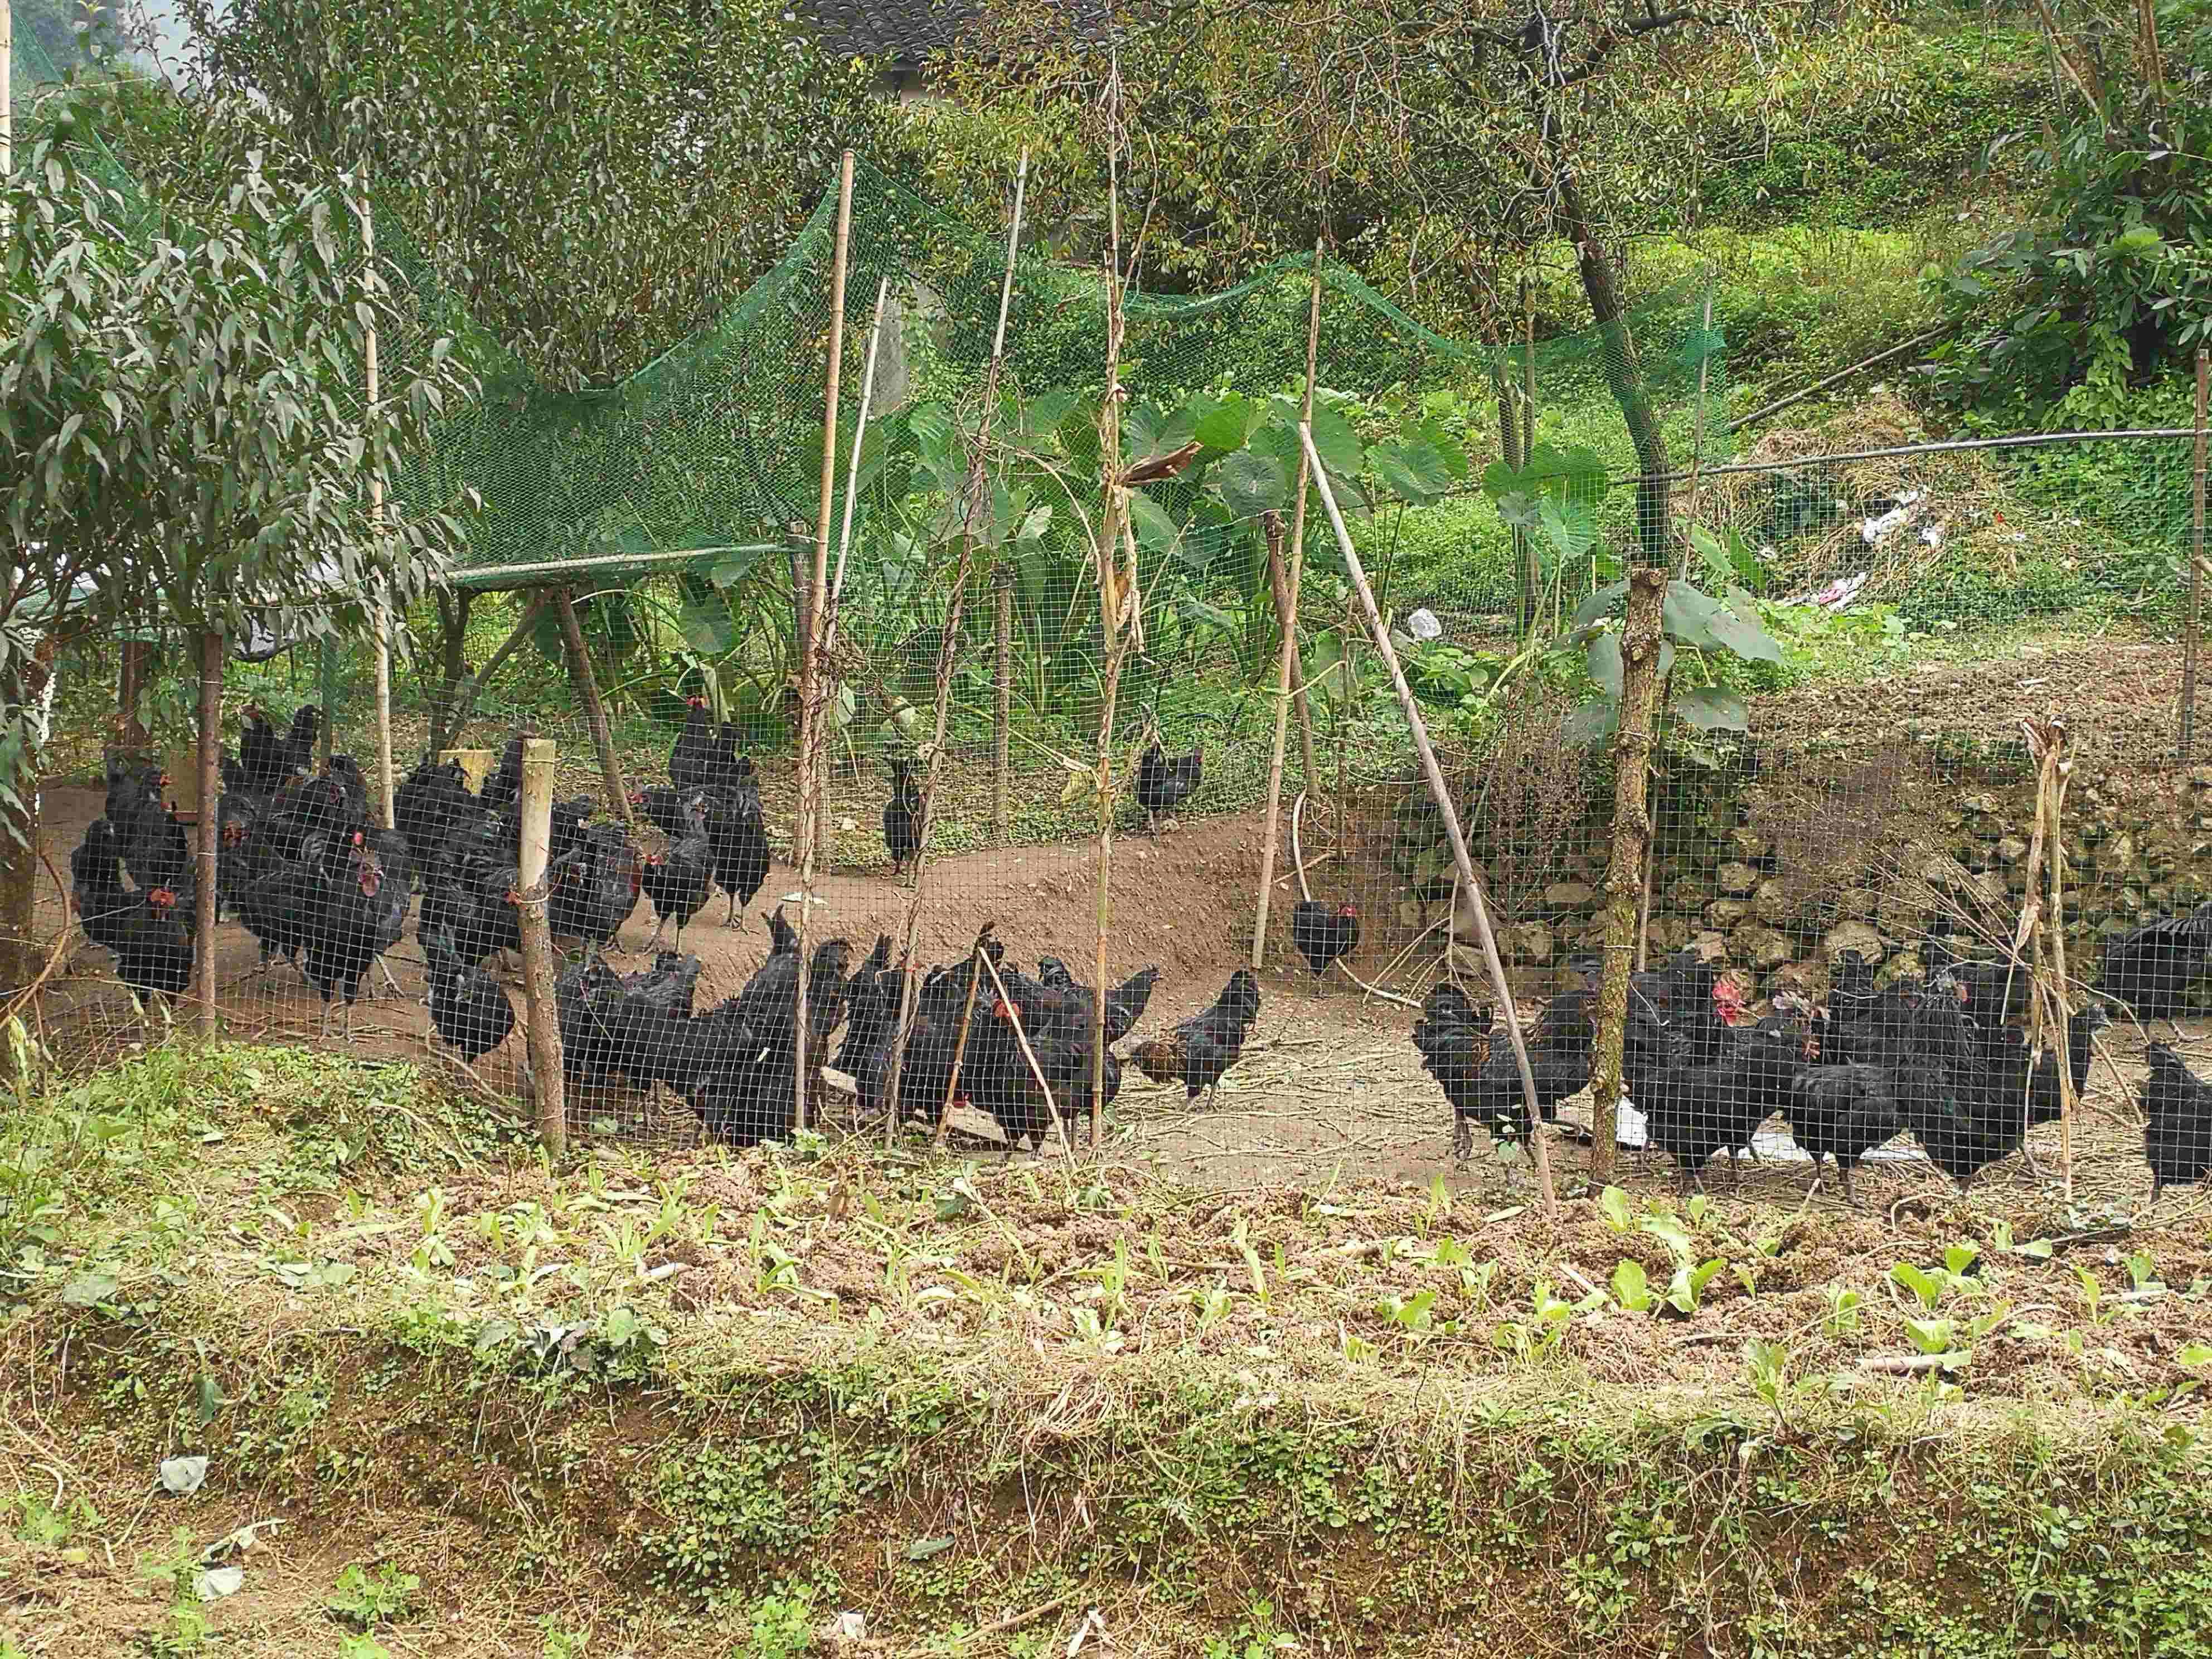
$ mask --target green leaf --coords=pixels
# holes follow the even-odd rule
[[[738,628],[726,604],[718,599],[708,604],[685,603],[679,614],[679,624],[689,646],[702,656],[720,658],[735,647]]]
[[[1899,1263],[1893,1267],[1890,1276],[1893,1280],[1915,1295],[1923,1307],[1932,1310],[1941,1300],[1945,1287],[1942,1282],[1912,1264]]]
[[[1736,693],[1719,685],[1706,685],[1686,691],[1674,700],[1671,711],[1695,728],[1708,732],[1717,731],[1742,732],[1749,729],[1749,710],[1747,702]]]
[[[1684,582],[1669,582],[1662,604],[1662,623],[1667,634],[1680,643],[1699,649],[1724,651],[1746,660],[1763,660],[1778,664],[1782,660],[1779,647],[1759,626],[1747,622],[1716,599]]]
[[[1124,419],[1124,465],[1173,453],[1188,444],[1196,434],[1197,413],[1188,405],[1170,413],[1145,404],[1131,409]]]
[[[2191,1367],[2212,1365],[2212,1346],[2203,1343],[2191,1343],[2183,1346],[2178,1352],[2177,1358],[2179,1364]]]
[[[74,1275],[64,1285],[61,1291],[62,1301],[72,1307],[88,1308],[113,1298],[118,1288],[118,1281],[112,1274],[87,1269]]]
[[[1379,443],[1369,448],[1367,459],[1376,477],[1389,493],[1409,503],[1419,506],[1432,505],[1448,495],[1455,481],[1443,455],[1435,447],[1423,441]]]
[[[1224,453],[1243,449],[1266,411],[1266,406],[1232,392],[1218,400],[1201,398],[1193,407],[1198,411],[1193,433],[1206,448]]]
[[[1617,700],[1623,695],[1624,666],[1620,633],[1608,629],[1592,635],[1586,649],[1586,663],[1589,673],[1606,697]]]
[[[1182,537],[1182,529],[1159,503],[1140,489],[1128,491],[1127,500],[1133,528],[1140,548],[1154,551],[1174,553]]]
[[[952,1535],[933,1538],[919,1538],[910,1540],[905,1552],[907,1559],[911,1562],[927,1560],[951,1549],[957,1540]]]
[[[1650,1310],[1653,1301],[1645,1271],[1640,1263],[1632,1259],[1624,1259],[1617,1266],[1610,1279],[1613,1296],[1622,1308],[1630,1312],[1643,1312]]]
[[[1941,1354],[1951,1350],[1956,1330],[1954,1321],[1940,1318],[1924,1320],[1909,1316],[1902,1322],[1907,1338],[1919,1352],[1924,1354]]]
[[[1292,480],[1291,471],[1279,459],[1249,448],[1227,456],[1212,471],[1210,482],[1212,491],[1235,519],[1249,519],[1268,510],[1280,510],[1289,500]]]
[[[1596,589],[1583,601],[1575,612],[1569,630],[1571,635],[1577,635],[1597,621],[1617,611],[1624,602],[1630,585],[1623,580]]]
[[[1611,1229],[1617,1233],[1625,1234],[1631,1230],[1632,1214],[1630,1199],[1624,1190],[1609,1185],[1601,1194],[1599,1202],[1601,1212]]]
[[[1561,502],[1547,495],[1539,505],[1539,523],[1543,534],[1561,562],[1572,565],[1586,558],[1597,538],[1598,531],[1594,509],[1587,503],[1577,501]]]

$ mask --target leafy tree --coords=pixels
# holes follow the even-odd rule
[[[866,138],[878,116],[865,65],[832,58],[794,33],[778,0],[679,4],[653,0],[495,0],[460,8],[416,0],[182,0],[202,45],[198,72],[211,84],[267,100],[309,154],[358,176],[398,216],[470,314],[514,356],[528,378],[556,391],[606,385],[632,374],[711,321],[776,257],[834,179],[840,149]]]
[[[420,593],[459,532],[450,517],[370,519],[371,480],[393,481],[404,450],[473,384],[447,340],[387,370],[378,406],[365,408],[356,391],[368,328],[400,329],[385,284],[365,283],[351,205],[342,188],[301,183],[257,147],[239,155],[228,192],[185,215],[131,201],[80,166],[73,111],[64,103],[6,183],[4,294],[0,294],[0,806],[11,866],[0,912],[1,984],[25,975],[37,752],[30,710],[46,643],[158,616],[190,631],[241,635],[252,613],[273,605],[307,605],[314,631],[364,627],[369,599],[402,605]],[[221,105],[204,109],[204,131],[251,133]]]
[[[2112,426],[2127,422],[2130,392],[2212,343],[2212,170],[2203,157],[2212,141],[2212,6],[2204,0],[2167,0],[2051,43],[2074,97],[2064,125],[2014,135],[2010,146],[2026,150],[2040,187],[2033,222],[2000,236],[1936,276],[1959,334],[1938,356],[1936,386],[2005,430],[2017,424]],[[2133,64],[2105,64],[2101,43],[2133,38]]]

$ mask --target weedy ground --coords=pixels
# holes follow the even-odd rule
[[[1764,1202],[1596,1193],[1540,1212],[1450,1189],[1196,1192],[1115,1163],[992,1167],[854,1146],[744,1152],[598,1148],[555,1170],[503,1118],[403,1065],[220,1046],[159,1049],[91,1079],[27,1089],[0,1119],[1,1655],[635,1655],[829,1652],[836,1615],[862,1615],[870,1653],[1057,1654],[1097,1610],[1086,1644],[1118,1654],[1387,1653],[2198,1653],[2212,1607],[2202,1385],[2212,1369],[2212,1228],[2185,1200],[2149,1216],[2086,1212],[2013,1188],[1863,1216]]]

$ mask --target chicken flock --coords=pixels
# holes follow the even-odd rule
[[[581,1085],[667,1088],[717,1136],[742,1146],[784,1136],[797,1120],[799,1080],[830,1065],[851,1080],[863,1111],[933,1121],[949,1100],[989,1115],[1011,1151],[1091,1106],[1099,996],[1048,955],[1028,975],[990,938],[965,960],[923,970],[892,961],[887,936],[855,965],[849,941],[833,938],[812,951],[801,1033],[798,935],[778,908],[767,918],[771,951],[738,995],[702,1012],[694,1006],[702,964],[681,943],[720,887],[728,927],[753,902],[773,866],[757,774],[737,732],[695,697],[669,757],[669,783],[641,788],[629,801],[667,840],[647,855],[586,796],[556,804],[546,880],[550,931],[582,948],[556,984],[564,1069]],[[1866,1156],[1903,1133],[1963,1187],[2061,1114],[2060,1058],[2030,1047],[2026,975],[2003,962],[1972,961],[1933,937],[1918,947],[1925,976],[1878,984],[1872,963],[1844,955],[1823,1007],[1785,995],[1753,1019],[1717,968],[1690,950],[1632,979],[1623,1039],[1623,1085],[1655,1149],[1671,1154],[1686,1187],[1723,1152],[1734,1167],[1767,1122],[1780,1116],[1821,1181],[1831,1159],[1845,1199]],[[322,714],[309,704],[282,731],[249,707],[217,807],[216,903],[258,940],[264,974],[281,955],[343,1021],[413,917],[434,1030],[466,1062],[498,1048],[516,1030],[516,1009],[485,963],[516,949],[522,739],[511,740],[480,793],[456,764],[424,761],[397,787],[392,830],[375,823],[361,769],[344,754],[313,770]],[[141,1000],[182,994],[196,961],[196,866],[158,766],[112,768],[104,808],[70,858],[74,904],[86,934],[113,957],[118,977]],[[1430,993],[1411,1036],[1423,1066],[1452,1106],[1454,1157],[1468,1158],[1478,1125],[1504,1142],[1528,1138],[1528,1091],[1504,1021],[1449,981]],[[2106,946],[2093,1000],[2070,1020],[2067,1073],[2079,1096],[2111,1002],[2145,1020],[2177,1018],[2187,988],[2212,969],[2212,904],[2138,928]],[[1198,1101],[1239,1060],[1261,1007],[1257,978],[1241,969],[1200,1014],[1129,1049],[1127,1062]],[[2141,1100],[2154,1193],[2212,1176],[2212,1092],[2166,1045],[2152,1044]],[[1538,1113],[1547,1123],[1592,1080],[1599,963],[1570,963],[1580,983],[1545,1005],[1522,1041]],[[1354,905],[1305,899],[1292,908],[1290,942],[1316,979],[1358,948],[1361,920]],[[1203,751],[1168,757],[1153,738],[1139,760],[1133,793],[1154,824],[1200,787]],[[896,760],[881,824],[896,878],[918,856],[925,807],[911,761]],[[1103,1100],[1116,1097],[1125,1063],[1112,1049],[1141,1021],[1159,975],[1150,969],[1103,994]],[[651,968],[620,975],[603,958],[642,902],[653,914]],[[901,1013],[910,1000],[909,1038],[900,1054]]]
[[[1693,948],[1677,954],[1660,970],[1632,974],[1623,1036],[1622,1085],[1644,1124],[1646,1145],[1673,1157],[1683,1188],[1700,1183],[1710,1160],[1725,1152],[1734,1170],[1765,1123],[1779,1115],[1812,1164],[1816,1188],[1832,1159],[1844,1197],[1853,1203],[1852,1174],[1869,1154],[1904,1133],[1963,1188],[1987,1167],[2024,1149],[2028,1129],[2061,1118],[2063,1085],[2057,1052],[2036,1053],[2023,1026],[2029,1000],[2027,975],[2004,962],[1968,960],[1934,937],[1919,947],[1927,974],[1878,986],[1873,964],[1853,952],[1839,957],[1825,1007],[1784,994],[1765,1016],[1747,1021],[1729,986]],[[1455,1111],[1454,1155],[1465,1160],[1479,1124],[1499,1141],[1524,1141],[1529,1133],[1528,1094],[1504,1018],[1479,1007],[1449,981],[1431,992],[1412,1035],[1425,1070],[1438,1083]],[[2203,1181],[2212,1170],[2212,1089],[2190,1075],[2170,1048],[2154,1043],[2142,1100],[2154,1189]],[[1540,1116],[1556,1121],[1559,1103],[1589,1084],[1595,1059],[1599,959],[1582,957],[1570,964],[1583,983],[1547,1003],[1522,1041]],[[2065,1075],[2077,1097],[2087,1082],[2096,1036],[2112,1023],[2106,1004],[2094,999],[2069,1019]],[[2205,954],[2169,967],[2199,977],[2212,962],[2212,906],[2202,914]],[[2166,994],[2170,976],[2121,966]],[[2109,957],[2102,988],[2110,994],[2116,959]]]
[[[719,886],[732,927],[773,866],[757,771],[733,726],[714,724],[696,697],[669,758],[669,782],[632,793],[629,804],[668,838],[662,851],[642,854],[621,822],[597,822],[591,796],[554,805],[546,880],[549,932],[582,947],[554,988],[565,1077],[583,1087],[665,1088],[690,1105],[707,1130],[736,1146],[787,1137],[798,1121],[799,1081],[830,1066],[851,1080],[864,1111],[933,1122],[949,1103],[988,1113],[1012,1152],[1091,1105],[1097,1035],[1103,1029],[1103,1100],[1119,1093],[1124,1063],[1113,1049],[1143,1018],[1159,973],[1144,971],[1100,996],[1050,955],[1025,974],[992,938],[964,961],[919,974],[893,961],[887,935],[856,965],[848,940],[826,940],[811,951],[802,1023],[799,937],[779,905],[767,918],[770,951],[738,994],[707,1010],[695,1007],[702,964],[681,943]],[[376,824],[361,768],[344,754],[313,770],[322,713],[307,705],[280,734],[258,707],[245,712],[238,755],[225,754],[218,813],[216,901],[258,940],[263,973],[280,957],[296,967],[347,1033],[362,986],[414,921],[433,1030],[465,1063],[507,1043],[518,1026],[514,1000],[485,964],[520,947],[518,899],[522,739],[511,740],[480,793],[457,763],[424,760],[395,789],[392,829]],[[105,806],[71,857],[73,899],[87,935],[112,955],[119,980],[142,1001],[184,994],[197,957],[195,865],[160,767],[112,768]],[[1194,1102],[1237,1063],[1261,1006],[1256,977],[1244,969],[1199,1014],[1134,1047],[1127,1058],[1157,1083],[1182,1082]],[[921,847],[921,799],[911,762],[896,761],[883,830],[896,873]],[[1200,781],[1199,753],[1166,761],[1153,741],[1136,793],[1149,813],[1173,811]],[[622,975],[604,957],[642,902],[653,913],[650,968]],[[1357,937],[1333,921],[1328,950],[1340,955]],[[912,1015],[903,1054],[897,1037],[912,977]]]

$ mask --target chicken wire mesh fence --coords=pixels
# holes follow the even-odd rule
[[[419,505],[480,493],[486,507],[453,586],[407,619],[393,721],[403,775],[416,756],[461,755],[470,792],[512,790],[502,759],[519,725],[556,740],[564,937],[605,941],[564,982],[581,1127],[746,1139],[788,1133],[794,674],[819,472],[834,203],[714,328],[617,388],[554,395],[479,340],[486,398],[447,428],[410,483]],[[1131,297],[1121,425],[1140,644],[1119,686],[1109,1030],[1127,1026],[1113,1133],[1127,1151],[1210,1177],[1425,1170],[1446,1144],[1451,1114],[1400,1023],[1309,975],[1292,936],[1308,893],[1358,911],[1348,969],[1415,1000],[1468,966],[1433,811],[1411,787],[1405,732],[1320,513],[1284,543],[1311,269],[1288,260],[1222,295]],[[1662,295],[1620,331],[1484,352],[1422,329],[1325,260],[1315,433],[1443,748],[1508,954],[1534,1006],[1569,1009],[1591,942],[1610,784],[1588,750],[1560,740],[1577,672],[1557,641],[1630,544],[1633,494],[1607,352],[1630,345],[1677,459],[1676,525],[1873,672],[1894,629],[1936,632],[2062,605],[2093,584],[2122,611],[2171,610],[2175,526],[2186,514],[2181,447],[2070,447],[2064,465],[1997,468],[1968,451],[1810,454],[1830,435],[1773,434],[1735,466],[1720,352],[1695,289]],[[959,965],[995,922],[1004,964],[939,975],[921,997],[922,1036],[902,1104],[940,1104],[969,982],[985,1009],[963,1121],[982,1139],[1086,1098],[1087,1019],[1073,981],[1097,978],[1091,798],[1103,635],[1093,553],[1104,291],[1095,277],[1021,259],[998,398],[982,392],[1001,246],[864,169],[854,202],[844,368],[872,411],[857,461],[849,392],[836,438],[833,530],[852,481],[814,939],[844,941],[817,1050],[866,1093],[896,978],[863,957],[877,938],[902,938],[895,763],[917,760],[947,663],[947,737],[915,959]],[[1698,945],[1725,1003],[1838,996],[1829,970],[1853,946],[1875,975],[1921,975],[1930,935],[1987,943],[2020,875],[2019,747],[2003,718],[1963,732],[1902,710],[1848,739],[1765,698],[1748,739],[1670,727],[1656,775],[1652,960]],[[234,1030],[323,1041],[324,988],[354,969],[369,1005],[343,1041],[419,1054],[435,1028],[495,1088],[512,1086],[520,997],[497,979],[514,831],[451,799],[404,861],[376,836],[356,774],[375,750],[366,658],[233,666],[230,705],[273,716],[216,936],[223,1006]],[[96,643],[67,665],[47,847],[96,918],[171,879],[175,840],[149,790],[126,773],[109,782],[106,691],[129,641]],[[2186,858],[2126,826],[2136,763],[2171,753],[2145,696],[2083,726],[2086,754],[2116,745],[2084,945],[2199,897]],[[1271,547],[1307,560],[1285,860],[1263,981],[1231,977],[1251,927],[1278,636]],[[44,1000],[50,1042],[81,1052],[141,1039],[130,1002],[96,973]],[[526,596],[556,581],[570,591],[634,834],[579,714],[555,606]],[[298,708],[321,709],[337,787],[320,806],[266,787],[292,769],[281,734]],[[457,322],[429,261],[378,218],[415,321],[402,355]],[[149,747],[184,721],[186,697],[158,637],[137,644]],[[282,908],[306,883],[343,918],[317,951],[300,914]],[[1999,676],[1993,707],[2065,701],[2046,675]],[[684,915],[673,962],[650,956],[652,922]],[[1325,957],[1351,933],[1323,918],[1308,940]],[[1156,737],[1161,765],[1139,790],[1139,759]]]

